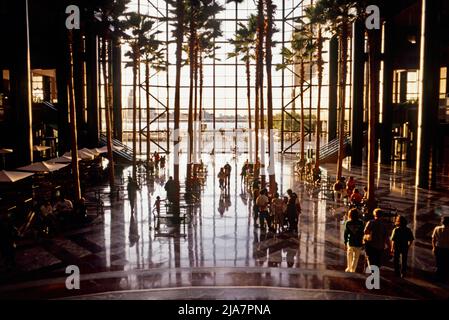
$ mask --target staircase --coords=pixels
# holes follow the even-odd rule
[[[320,163],[322,163],[337,162],[338,158],[339,144],[339,139],[337,136],[337,138],[324,145],[321,146],[320,151]],[[351,138],[349,134],[346,134],[344,138],[344,157],[345,157],[350,155],[351,143]]]
[[[113,150],[114,158],[118,159],[120,161],[127,163],[132,163],[133,157],[133,150],[124,144],[120,141],[116,139],[113,139],[113,145],[120,148],[120,150],[116,150],[116,149]],[[100,143],[103,145],[107,145],[107,142],[106,135],[102,134],[100,136]]]

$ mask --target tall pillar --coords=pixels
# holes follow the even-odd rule
[[[383,104],[382,129],[380,136],[381,140],[380,144],[381,148],[381,164],[391,164],[392,148],[393,112],[393,76],[392,53],[393,48],[392,37],[393,27],[391,21],[386,21],[383,26],[384,30],[384,37],[383,44],[384,50],[383,55],[384,59],[383,70],[383,95],[382,106]]]
[[[337,114],[338,92],[338,36],[333,36],[329,43],[329,95],[328,118],[328,142],[337,138]]]
[[[363,133],[364,126],[363,123],[364,101],[364,78],[365,56],[365,37],[363,24],[358,21],[353,24],[353,49],[352,66],[353,70],[352,79],[352,118],[351,137],[352,143],[351,152],[351,165],[362,166],[363,144],[364,144]]]
[[[61,53],[60,53],[56,70],[57,92],[57,96],[58,102],[57,106],[58,110],[58,150],[60,155],[65,152],[69,150],[70,146],[70,137],[69,114],[68,107],[69,109],[68,94],[69,94],[67,86],[68,80],[68,71],[67,69],[69,64],[68,59],[68,51],[67,40],[62,37],[60,38],[61,44]]]
[[[98,146],[99,138],[99,112],[98,89],[98,41],[97,37],[90,29],[86,34],[86,78],[87,114],[87,127],[89,146],[94,147]]]
[[[121,47],[119,41],[116,39],[112,40],[113,45],[112,50],[112,73],[113,95],[113,138],[120,140],[122,140],[122,94],[121,87],[122,83],[121,76]]]
[[[438,127],[439,123],[438,115],[439,93],[439,68],[440,54],[439,45],[440,37],[439,18],[440,0],[422,0],[420,58],[419,96],[418,117],[417,153],[416,174],[416,183],[418,187],[425,188],[435,188],[436,180],[436,169],[437,159],[436,155]]]
[[[73,69],[75,100],[76,110],[77,120],[76,118],[77,125],[78,139],[78,143],[83,146],[86,141],[85,132],[85,125],[86,127],[85,118],[85,84],[84,71],[85,73],[84,64],[84,45],[81,30],[73,30],[73,62],[74,64]]]
[[[59,155],[70,150],[71,140],[69,114],[69,108],[68,85],[70,61],[68,37],[67,30],[65,26],[66,18],[64,1],[55,3],[55,11],[59,13],[57,16],[57,23],[60,27],[55,30],[55,39],[58,43],[58,51],[55,55],[56,59],[55,63],[56,67],[57,104],[58,114],[57,118],[58,130],[58,149]]]
[[[14,109],[15,125],[15,132],[9,137],[15,140],[14,148],[15,162],[15,166],[22,166],[33,162],[33,145],[32,122],[31,74],[30,50],[29,39],[28,0],[18,0],[11,2],[14,14],[14,16],[11,21],[14,32],[11,37],[8,50],[11,50],[11,65],[10,70],[11,92],[11,102]]]

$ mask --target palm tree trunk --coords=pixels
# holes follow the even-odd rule
[[[150,73],[149,60],[148,62],[149,57],[147,55],[146,59],[145,68],[146,99],[146,120],[147,124],[146,131],[146,146],[147,162],[150,160],[151,156],[151,152],[150,147],[151,143],[150,136],[151,132],[150,131],[150,124],[151,120],[150,113],[150,92],[149,83],[150,79],[149,78]]]
[[[301,142],[300,161],[303,165],[304,164],[305,158],[305,130],[304,101],[304,91],[305,71],[305,67],[304,58],[301,57],[300,64],[300,99],[301,107],[300,111],[301,115],[301,123],[300,127],[301,133]]]
[[[320,145],[321,123],[321,114],[320,116],[321,109],[321,97],[323,77],[323,65],[322,52],[323,48],[322,31],[321,26],[318,26],[317,49],[317,53],[318,59],[317,57],[318,79],[318,89],[317,106],[316,129],[316,136],[315,169],[318,170],[320,165]]]
[[[339,102],[339,145],[337,167],[337,179],[342,178],[342,168],[343,162],[345,155],[344,145],[345,131],[345,119],[346,97],[346,87],[347,67],[348,35],[348,27],[347,22],[343,22],[342,31],[340,37],[340,76],[339,82],[340,87]]]
[[[369,55],[370,83],[369,81],[370,91],[370,99],[368,117],[368,187],[367,185],[368,193],[367,203],[370,211],[374,210],[375,202],[375,169],[376,135],[375,130],[376,126],[377,110],[379,110],[379,81],[380,63],[378,57],[380,50],[380,45],[381,39],[379,30],[370,30],[368,33]]]
[[[202,52],[200,52],[199,59],[200,84],[199,87],[199,115],[198,142],[198,155],[200,160],[202,156],[202,145],[201,147],[202,139],[202,128],[201,128],[203,117],[203,92],[204,78],[203,61]]]
[[[109,163],[108,169],[110,189],[112,193],[115,184],[114,171],[113,151],[112,146],[112,133],[111,110],[111,103],[110,99],[111,97],[109,76],[107,71],[108,69],[106,60],[108,51],[107,46],[109,42],[103,37],[102,42],[102,67],[104,82],[104,92],[105,114],[106,129],[107,151]]]
[[[198,106],[198,73],[199,69],[198,64],[198,50],[199,52],[198,44],[198,40],[197,38],[195,42],[194,57],[194,119],[193,126],[194,124],[193,130],[194,134],[193,135],[193,163],[196,164],[197,162],[197,151],[198,153],[197,142],[198,144],[197,136]]]
[[[251,56],[247,55],[245,63],[246,69],[247,91],[247,96],[248,118],[248,123],[249,133],[248,137],[249,141],[249,155],[250,163],[253,163],[253,152],[252,125],[251,104],[251,84],[250,63],[250,57]]]
[[[79,176],[78,156],[77,133],[76,111],[74,87],[73,70],[73,35],[70,30],[68,35],[69,39],[69,59],[70,67],[69,65],[68,88],[70,109],[71,139],[72,170],[73,177],[74,181],[74,191],[75,201],[78,202],[81,198],[80,175]]]
[[[273,120],[273,108],[272,85],[272,38],[273,18],[273,14],[274,8],[271,0],[266,0],[266,4],[267,20],[265,25],[266,43],[266,55],[265,57],[266,61],[267,83],[267,103],[268,125],[268,137],[269,157],[270,161],[269,166],[270,169],[269,174],[269,185],[270,191],[273,195],[276,190],[275,167],[274,159],[275,155],[274,148]]]
[[[255,128],[255,135],[254,133],[255,139],[254,161],[255,164],[259,158],[258,151],[259,153],[259,106],[260,102],[259,91],[259,76],[260,78],[259,62],[258,53],[256,53],[256,57],[255,76]]]
[[[137,151],[136,149],[137,145],[136,141],[137,137],[137,92],[136,94],[137,88],[137,83],[138,61],[138,49],[134,47],[133,50],[134,55],[133,60],[133,127],[132,134],[133,156],[132,163],[133,167],[132,172],[132,177],[134,181],[136,181],[137,171]]]
[[[191,177],[191,169],[193,149],[193,113],[194,91],[194,79],[195,69],[194,62],[195,56],[194,52],[195,48],[195,30],[194,23],[191,19],[190,24],[190,28],[189,51],[190,73],[189,94],[189,98],[188,121],[188,130],[189,140],[188,153],[187,174],[187,178],[190,179]]]
[[[264,42],[264,5],[263,0],[258,0],[258,16],[257,39],[257,62],[256,66],[258,70],[258,83],[259,105],[259,110],[260,114],[259,116],[261,137],[260,135],[260,148],[259,146],[260,155],[259,155],[261,167],[261,185],[264,186],[265,184],[265,172],[263,167],[265,162],[264,159],[265,154],[264,137],[264,92],[263,87],[264,83],[263,74],[263,62],[264,52],[263,48]]]
[[[174,143],[174,172],[173,177],[175,182],[179,185],[179,141],[180,143],[179,135],[180,113],[180,95],[181,79],[182,57],[182,50],[184,34],[184,5],[183,0],[176,0],[176,15],[177,19],[176,26],[176,74],[175,87],[174,110],[174,128],[175,132]]]

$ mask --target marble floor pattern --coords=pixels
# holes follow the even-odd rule
[[[208,167],[208,175],[199,206],[193,213],[191,222],[176,235],[172,232],[177,226],[163,225],[157,232],[151,209],[157,195],[166,198],[163,186],[171,172],[172,166],[159,171],[153,182],[147,183],[143,180],[133,216],[126,192],[121,191],[118,198],[108,196],[108,186],[99,186],[105,206],[104,216],[96,217],[90,225],[41,242],[21,241],[17,249],[17,268],[9,273],[0,266],[0,299],[31,299],[65,298],[90,299],[241,299],[445,299],[449,298],[449,286],[433,283],[434,261],[431,251],[431,233],[443,214],[449,214],[448,177],[440,177],[442,184],[441,192],[414,188],[415,172],[399,165],[389,167],[379,166],[377,173],[377,195],[383,205],[390,205],[407,218],[416,238],[409,254],[409,277],[405,279],[394,278],[391,261],[381,270],[381,290],[368,290],[365,285],[366,275],[363,271],[363,255],[356,274],[344,273],[346,262],[343,240],[344,206],[329,199],[324,191],[312,191],[294,175],[292,156],[279,156],[276,160],[276,177],[282,194],[290,187],[297,192],[301,200],[303,212],[300,218],[300,231],[298,235],[288,233],[276,234],[263,232],[253,226],[251,199],[242,187],[239,174],[246,155],[217,154],[203,158]],[[65,267],[76,264],[81,270],[81,290],[67,290],[65,286]],[[229,194],[222,194],[215,178],[219,170],[228,161],[232,167],[232,176]],[[349,167],[346,163],[344,176],[354,175],[361,189],[366,181],[366,167]],[[323,165],[324,176],[335,176],[334,164]],[[117,173],[125,181],[131,168],[125,168]],[[91,189],[87,196],[94,195]]]

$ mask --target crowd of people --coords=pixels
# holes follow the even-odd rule
[[[260,228],[264,231],[268,230],[275,233],[278,233],[286,231],[297,233],[298,231],[298,226],[299,216],[301,213],[301,206],[298,196],[291,189],[287,190],[287,195],[281,198],[280,193],[269,194],[267,189],[258,190],[256,187],[253,191],[253,210],[254,226]]]
[[[33,209],[26,218],[26,222],[17,227],[11,218],[6,215],[0,215],[0,256],[2,257],[7,268],[13,268],[15,265],[15,253],[17,240],[29,234],[36,238],[48,237],[57,234],[66,229],[75,225],[81,225],[88,222],[86,200],[82,197],[79,201],[74,202],[64,195],[62,195],[51,201],[47,200],[34,203]]]
[[[148,171],[152,176],[157,170],[161,169],[164,169],[165,167],[166,160],[165,156],[161,156],[156,150],[148,160],[147,165]]]
[[[83,197],[75,203],[67,197],[61,194],[55,201],[44,201],[40,203],[36,203],[34,212],[36,216],[36,225],[41,233],[48,235],[59,232],[65,226],[88,222],[86,199]],[[20,229],[18,233],[22,232]]]
[[[414,240],[414,236],[412,230],[407,226],[408,222],[406,218],[400,215],[395,217],[393,229],[389,228],[389,217],[384,217],[382,209],[378,208],[373,211],[373,219],[365,223],[360,218],[359,210],[356,208],[351,208],[348,213],[348,219],[345,224],[344,233],[344,243],[346,248],[347,262],[346,272],[356,272],[360,256],[363,250],[365,251],[367,266],[376,266],[380,268],[387,261],[392,258],[393,262],[395,275],[402,278],[406,277],[408,269],[408,251]],[[435,228],[432,234],[432,251],[436,260],[436,279],[443,282],[448,280],[449,270],[449,217],[443,217],[440,225]]]
[[[344,202],[351,208],[356,208],[361,209],[366,203],[368,194],[367,187],[363,187],[363,194],[361,193],[360,188],[357,187],[356,181],[354,177],[350,175],[347,182],[345,177],[338,178],[333,186],[334,196],[334,200],[338,202]]]

